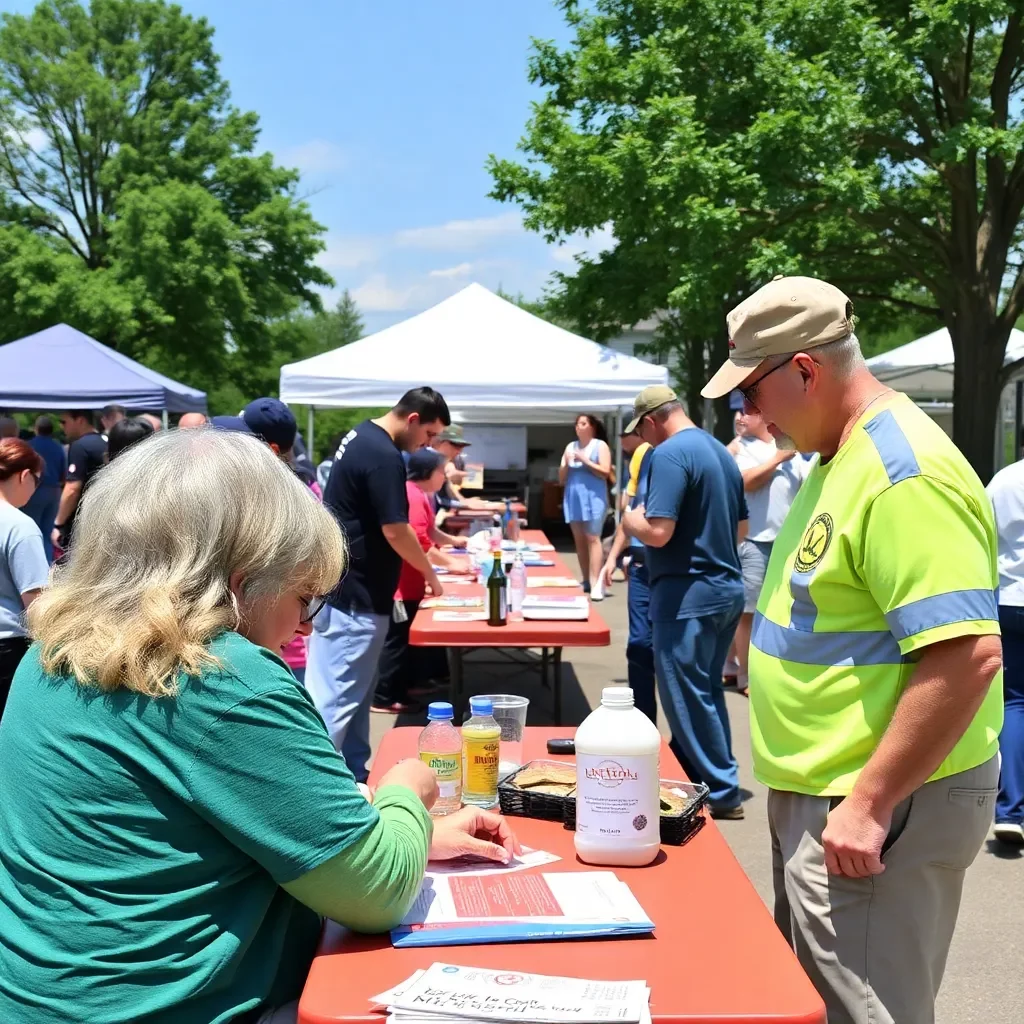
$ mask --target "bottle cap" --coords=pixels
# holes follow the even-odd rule
[[[454,709],[452,704],[447,702],[433,702],[428,705],[428,714],[427,716],[429,721],[438,721],[453,720],[454,716]]]
[[[634,706],[634,695],[632,689],[628,687],[605,687],[602,692],[602,705],[606,707],[625,708]]]
[[[493,702],[491,699],[479,697],[470,698],[470,710],[473,715],[485,716],[489,716],[493,715]]]

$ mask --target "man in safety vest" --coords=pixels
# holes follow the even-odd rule
[[[1002,716],[995,526],[985,490],[969,464],[938,426],[905,397],[875,380],[862,359],[848,297],[824,281],[796,277],[774,279],[728,314],[731,356],[702,391],[712,399],[739,387],[747,404],[761,412],[779,446],[820,453],[775,542],[755,618],[750,653],[752,736],[755,776],[768,787],[777,921],[825,1001],[830,1024],[923,1024],[934,1021],[934,1005],[956,921],[965,871],[976,856],[991,824],[998,775],[997,742]]]

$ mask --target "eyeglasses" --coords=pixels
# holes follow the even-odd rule
[[[758,386],[769,376],[773,373],[789,364],[795,357],[796,353],[788,357],[785,361],[777,365],[763,374],[752,383],[744,387],[737,388],[745,402],[757,409],[756,399]]]
[[[308,598],[299,597],[299,600],[304,609],[303,613],[300,617],[300,625],[311,623],[323,608],[327,601],[327,596],[316,596]]]

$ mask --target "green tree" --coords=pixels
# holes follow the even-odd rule
[[[211,25],[159,0],[93,0],[87,9],[73,0],[45,0],[29,16],[5,15],[0,30],[0,338],[8,339],[64,320],[120,351],[190,382],[214,385],[227,379],[241,358],[251,365],[266,363],[273,355],[273,323],[304,304],[319,311],[317,287],[333,283],[313,261],[323,247],[321,229],[297,194],[298,172],[276,166],[270,153],[257,153],[258,118],[231,106],[228,85],[220,75]]]
[[[491,159],[495,196],[522,204],[528,225],[555,240],[610,224],[616,245],[563,278],[564,301],[592,330],[609,333],[661,309],[667,313],[661,343],[683,350],[682,370],[692,401],[699,379],[725,355],[724,315],[729,307],[777,273],[810,273],[829,277],[854,297],[867,336],[949,326],[956,350],[955,439],[984,477],[990,472],[996,409],[1008,332],[1024,307],[1020,222],[1024,198],[1021,104],[1024,73],[1019,3],[984,0],[924,0],[916,4],[844,0],[597,0],[589,5],[560,0],[575,37],[567,49],[537,41],[530,64],[530,77],[545,89],[521,143],[526,163]]]
[[[225,381],[209,397],[210,406],[218,413],[237,412],[239,399],[244,399],[241,405],[258,396],[277,396],[279,391],[280,368],[284,365],[305,359],[359,340],[363,334],[363,322],[356,303],[346,289],[332,310],[313,310],[307,306],[269,324],[269,345],[263,358],[254,361],[245,350],[235,349],[228,354],[229,372]]]

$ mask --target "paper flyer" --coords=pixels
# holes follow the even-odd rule
[[[572,1021],[582,1024],[639,1024],[649,1003],[649,991],[644,981],[600,981],[529,974],[515,971],[497,971],[435,963],[429,968],[374,1000],[388,1006],[389,1012],[395,1020],[410,1020],[420,1017],[436,1020],[440,1018],[505,1021],[514,1020],[535,1024],[557,1024]]]
[[[402,924],[391,932],[393,946],[400,947],[531,941],[558,938],[640,934],[653,931],[654,925],[627,886],[610,871],[531,874],[446,875],[426,877],[416,900]]]

